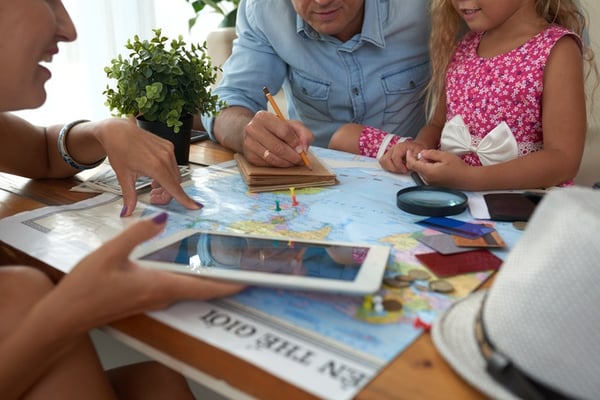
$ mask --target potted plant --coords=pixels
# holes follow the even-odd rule
[[[224,17],[219,26],[222,27],[235,27],[236,15],[240,0],[184,0],[192,6],[196,15],[187,22],[190,29],[194,26],[200,12],[207,6],[211,7],[211,9]],[[225,9],[222,5],[226,5]],[[226,11],[229,7],[230,11]]]
[[[141,40],[137,35],[124,46],[132,52],[126,57],[121,55],[111,60],[111,64],[104,69],[109,79],[113,79],[117,82],[113,88],[108,84],[104,92],[106,99],[106,105],[118,115],[135,116],[141,127],[166,138],[174,143],[176,157],[179,164],[187,164],[189,157],[190,134],[194,115],[199,113],[209,115],[213,114],[226,105],[211,93],[211,86],[215,83],[217,74],[220,68],[211,64],[211,60],[206,54],[206,45],[192,45],[188,48],[180,35],[178,39],[170,40],[163,36],[160,29],[155,29],[151,40]]]

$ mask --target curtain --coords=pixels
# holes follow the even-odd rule
[[[59,52],[48,66],[52,73],[52,78],[45,85],[47,96],[46,103],[38,109],[21,111],[16,113],[39,125],[62,123],[81,118],[93,120],[109,117],[111,112],[104,104],[105,100],[102,93],[109,82],[103,67],[110,65],[110,60],[120,54],[127,55],[126,42],[136,34],[143,38],[151,38],[153,28],[161,28],[164,34],[171,38],[182,34],[187,43],[202,43],[209,32],[217,27],[221,17],[212,13],[208,12],[200,18],[192,31],[188,31],[188,19],[194,15],[191,7],[185,0],[104,0],[100,1],[78,0],[62,0],[76,27],[78,35],[76,42],[59,44]]]

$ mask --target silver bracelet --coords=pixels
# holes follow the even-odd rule
[[[64,125],[61,129],[58,136],[57,143],[59,153],[63,160],[72,167],[78,170],[82,170],[89,169],[96,167],[104,161],[106,157],[103,157],[99,160],[92,164],[83,164],[79,163],[73,159],[69,153],[67,148],[66,143],[67,136],[70,130],[76,125],[82,123],[89,122],[89,120],[81,119],[82,120],[77,120]]]

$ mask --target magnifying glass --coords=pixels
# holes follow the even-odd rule
[[[459,191],[446,188],[425,185],[417,173],[413,173],[413,179],[420,185],[403,189],[397,192],[397,206],[402,210],[413,214],[427,216],[445,216],[458,214],[466,210],[468,203],[468,199],[466,195]]]

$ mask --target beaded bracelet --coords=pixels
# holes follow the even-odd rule
[[[103,157],[99,160],[92,164],[81,164],[74,160],[69,153],[67,148],[66,143],[67,136],[70,130],[76,125],[82,123],[89,122],[89,120],[81,119],[82,120],[77,120],[64,125],[61,129],[58,136],[57,143],[59,153],[63,160],[72,167],[78,170],[82,170],[89,169],[96,167],[104,161],[106,157]]]

